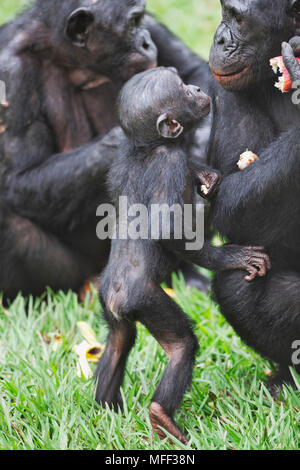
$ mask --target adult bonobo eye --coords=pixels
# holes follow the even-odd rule
[[[129,27],[132,29],[139,28],[141,25],[145,15],[145,13],[144,12],[140,13],[142,12],[138,13],[134,13],[131,18],[130,20]]]
[[[236,22],[239,26],[243,24],[243,19],[242,15],[238,14],[240,13],[235,12],[234,11],[233,16]]]

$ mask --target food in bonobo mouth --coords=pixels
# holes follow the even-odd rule
[[[281,73],[283,75],[279,77],[279,81],[275,83],[275,87],[277,88],[284,93],[291,91],[292,87],[292,81],[290,77],[289,73],[285,66],[284,61],[282,56],[281,56],[270,59],[270,64],[275,74]],[[300,64],[300,58],[297,58],[298,63]]]
[[[243,170],[259,159],[257,155],[252,152],[248,150],[247,151],[240,155],[240,158],[237,164],[240,170]]]

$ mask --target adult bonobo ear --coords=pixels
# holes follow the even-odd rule
[[[177,121],[169,118],[167,114],[165,114],[167,113],[160,115],[158,119],[157,120],[157,130],[160,135],[161,136],[168,139],[175,139],[179,137],[182,133],[184,129],[182,125]]]
[[[68,38],[73,42],[73,44],[79,47],[85,47],[86,45],[90,30],[91,27],[95,20],[94,16],[90,9],[86,8],[78,8],[71,13],[66,22],[65,33]]]

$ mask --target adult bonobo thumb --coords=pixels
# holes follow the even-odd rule
[[[291,79],[293,83],[298,80],[300,80],[300,66],[297,57],[300,57],[300,37],[296,37],[291,39],[289,43],[284,42],[282,45],[282,54],[285,66],[290,74]]]

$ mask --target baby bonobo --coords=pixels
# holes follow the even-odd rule
[[[97,373],[98,380],[96,398],[99,403],[106,404],[115,409],[122,408],[120,392],[127,358],[136,338],[136,321],[142,322],[169,356],[169,364],[154,394],[150,408],[150,418],[153,429],[162,439],[166,437],[162,428],[182,442],[187,444],[187,439],[174,422],[173,416],[191,382],[193,366],[198,344],[189,318],[160,286],[183,258],[211,270],[246,269],[249,273],[246,279],[251,280],[258,275],[263,277],[270,266],[269,260],[260,247],[249,248],[230,245],[216,248],[205,243],[202,249],[186,250],[186,239],[177,240],[172,231],[168,240],[161,236],[164,227],[160,225],[156,239],[150,239],[150,228],[145,229],[149,236],[113,240],[109,262],[101,277],[99,294],[109,328],[108,344],[98,366]],[[110,172],[109,183],[116,206],[120,196],[128,197],[128,207],[138,204],[145,206],[150,214],[152,205],[165,204],[170,207],[176,204],[182,207],[186,204],[196,205],[197,182],[204,183],[209,193],[216,180],[214,172],[206,167],[196,179],[185,152],[183,137],[210,112],[210,100],[198,87],[185,85],[174,68],[158,68],[138,75],[129,81],[122,90],[118,105],[119,120],[125,134],[122,149]],[[133,221],[128,215],[127,222]],[[119,211],[119,229],[121,216]]]

